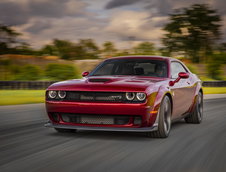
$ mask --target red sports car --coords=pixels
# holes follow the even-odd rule
[[[61,132],[65,131],[88,130],[119,131],[146,132],[150,136],[164,138],[169,136],[172,122],[184,118],[187,123],[201,123],[203,115],[203,92],[200,79],[195,74],[191,73],[187,67],[180,61],[176,59],[167,57],[145,56],[127,56],[125,57],[118,57],[105,60],[92,71],[83,73],[83,79],[76,79],[55,83],[48,88],[46,92],[46,109],[50,120],[44,125],[47,127],[52,127]]]

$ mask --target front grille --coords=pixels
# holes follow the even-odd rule
[[[112,125],[124,125],[129,123],[131,116],[129,115],[105,115],[87,114],[82,114],[64,113],[57,113],[59,115],[63,121],[67,123],[84,124],[89,124]],[[140,118],[138,115],[136,118]],[[55,113],[54,113],[51,115],[55,114],[57,114]]]
[[[62,100],[67,101],[87,101],[96,102],[100,101],[105,102],[124,102],[126,100],[125,95],[125,93],[109,92],[83,92],[71,91],[67,91],[67,93],[66,97]]]

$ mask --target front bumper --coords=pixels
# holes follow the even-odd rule
[[[119,131],[138,131],[143,132],[147,131],[147,132],[151,131],[156,128],[155,124],[157,116],[157,114],[151,114],[152,108],[146,104],[136,104],[114,103],[106,103],[74,102],[60,102],[46,101],[46,109],[49,116],[51,123],[46,124],[46,126],[56,128],[82,129],[90,130]],[[61,115],[65,113],[74,114],[74,115],[78,114],[78,115],[82,114],[87,115],[93,116],[91,115],[97,116],[95,115],[102,116],[130,116],[129,122],[121,125],[117,124],[117,125],[113,124],[105,125],[104,124],[94,125],[86,123],[81,124],[72,122],[67,122],[60,117],[60,121],[56,122],[51,116],[55,113],[57,113]],[[141,121],[139,125],[134,123],[133,121],[136,117],[140,117]]]
[[[95,127],[83,126],[69,125],[57,124],[53,123],[50,121],[49,121],[43,126],[52,128],[69,129],[85,130],[100,131],[112,131],[129,132],[149,132],[156,131],[158,128],[157,124],[155,124],[151,127],[146,127],[134,128],[118,127]]]

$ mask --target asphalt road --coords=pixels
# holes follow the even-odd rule
[[[178,122],[173,125],[169,138],[165,139],[156,139],[148,138],[142,133],[101,132],[89,131],[81,131],[78,133],[70,133],[60,134],[51,129],[42,127],[46,119],[44,104],[9,106],[4,106],[0,107],[0,172],[8,171],[27,172],[39,171],[44,172],[60,171],[89,172],[93,171],[100,172],[138,172],[171,172],[226,172],[226,99],[213,99],[211,100],[206,100],[204,109],[205,117],[203,123],[199,125],[195,124],[187,124],[183,121]]]

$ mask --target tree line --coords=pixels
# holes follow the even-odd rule
[[[17,41],[21,34],[11,27],[6,25],[0,24],[0,54],[19,54],[26,55],[47,56],[49,55],[58,56],[63,59],[69,60],[82,59],[89,59],[106,58],[114,56],[127,55],[160,55],[176,57],[182,57],[191,61],[194,63],[204,63],[208,64],[208,69],[213,77],[219,73],[219,70],[222,64],[226,64],[226,42],[222,42],[222,38],[223,36],[221,31],[222,21],[221,17],[216,10],[211,8],[205,4],[195,4],[188,7],[175,10],[173,13],[169,15],[169,21],[162,29],[166,32],[161,39],[162,47],[156,47],[154,43],[148,41],[142,42],[135,46],[127,49],[118,49],[114,42],[108,41],[104,42],[101,46],[98,46],[93,39],[82,39],[75,42],[67,40],[54,39],[50,44],[45,45],[39,49],[33,49],[28,43]]]

